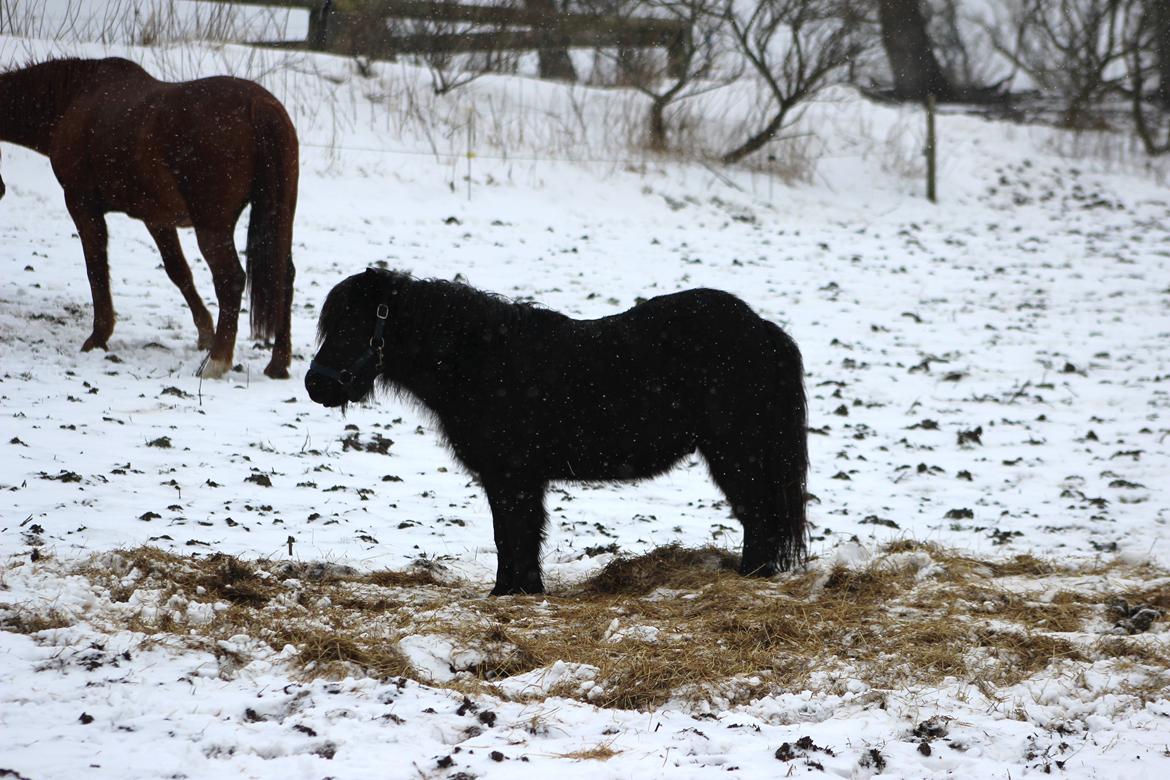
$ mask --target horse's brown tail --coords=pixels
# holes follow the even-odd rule
[[[269,95],[253,99],[251,110],[257,149],[257,155],[251,195],[251,211],[246,246],[251,329],[254,338],[276,338],[276,349],[288,349],[293,281],[295,272],[291,257],[293,221],[296,205],[299,168],[296,132],[286,112],[277,100]]]
[[[782,571],[804,562],[807,548],[806,489],[809,463],[807,445],[807,402],[804,384],[802,356],[794,340],[773,323],[769,323],[772,331],[772,340],[779,357],[779,378],[776,399],[778,418],[778,435],[768,456],[772,479],[780,486],[781,507],[779,564]]]

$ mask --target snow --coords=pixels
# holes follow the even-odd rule
[[[444,100],[426,96],[426,74],[389,64],[365,81],[344,60],[192,45],[139,49],[79,43],[65,49],[82,57],[121,52],[172,78],[227,70],[260,79],[290,106],[304,145],[295,250],[294,378],[312,356],[316,306],[342,277],[373,263],[473,284],[588,318],[617,312],[648,296],[702,285],[730,290],[788,330],[802,347],[808,374],[814,567],[865,567],[889,541],[931,542],[986,561],[1027,553],[1047,560],[1170,565],[1167,422],[1170,340],[1165,172],[1103,140],[944,114],[939,206],[921,199],[918,112],[870,105],[844,89],[825,96],[803,120],[816,134],[804,183],[788,185],[764,173],[649,157],[623,144],[639,118],[622,114],[633,98],[506,77],[483,78]],[[110,254],[118,322],[108,353],[78,353],[89,327],[89,293],[79,246],[46,158],[3,144],[0,256],[0,627],[18,615],[55,615],[57,624],[31,633],[0,629],[0,768],[28,778],[603,777],[770,777],[789,772],[856,777],[1164,777],[1169,770],[1170,695],[1135,693],[1147,672],[1106,660],[1050,668],[994,695],[961,681],[883,691],[833,668],[805,687],[756,691],[758,680],[733,679],[697,704],[681,694],[650,713],[595,707],[606,687],[598,668],[563,660],[466,693],[456,688],[487,653],[440,632],[412,633],[398,644],[417,669],[413,679],[307,680],[295,666],[297,647],[275,649],[245,633],[201,649],[191,636],[149,637],[126,628],[126,616],[163,609],[194,631],[228,606],[202,596],[161,599],[132,571],[122,579],[125,602],[98,588],[77,564],[130,547],[395,570],[421,560],[488,592],[496,568],[490,520],[481,491],[450,457],[424,410],[394,397],[340,416],[309,403],[299,382],[264,379],[268,350],[240,338],[237,373],[201,383],[192,323],[141,224],[112,216]],[[671,543],[739,548],[740,532],[698,458],[639,486],[559,486],[550,492],[545,582],[559,592],[614,558]],[[702,97],[728,128],[748,115],[740,86]],[[621,616],[607,636],[653,650],[660,631]],[[63,44],[0,36],[3,62],[62,50]],[[912,550],[882,559],[926,579],[940,565],[927,553]],[[212,284],[190,234],[182,237],[205,300]],[[1165,648],[1170,630],[1162,618],[1141,640]],[[916,725],[941,723],[926,756]],[[342,446],[390,438],[386,454]],[[478,117],[470,160],[465,119]],[[1076,583],[1052,580],[1048,598]]]

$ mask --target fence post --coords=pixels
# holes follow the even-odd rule
[[[926,118],[927,122],[926,133],[926,142],[924,151],[926,158],[926,192],[928,200],[932,203],[937,203],[936,176],[937,169],[936,160],[937,149],[935,123],[935,98],[934,94],[928,94],[926,101]]]

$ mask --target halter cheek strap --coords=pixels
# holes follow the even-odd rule
[[[377,306],[375,327],[367,348],[348,368],[339,370],[321,363],[315,359],[311,362],[310,370],[333,380],[344,386],[349,386],[357,377],[366,375],[370,366],[374,364],[375,376],[384,366],[384,334],[388,319],[389,307],[385,302]]]

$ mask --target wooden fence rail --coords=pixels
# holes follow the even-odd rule
[[[352,56],[361,55],[383,60],[399,54],[460,53],[495,51],[549,50],[573,48],[638,48],[661,47],[667,51],[669,73],[676,76],[684,66],[690,31],[686,24],[677,20],[585,14],[419,0],[207,0],[219,3],[305,9],[309,11],[309,31],[305,40],[257,42],[253,45],[308,49]],[[387,23],[391,18],[429,21],[437,24],[466,23],[497,27],[491,31],[418,33],[406,34],[391,31]]]

